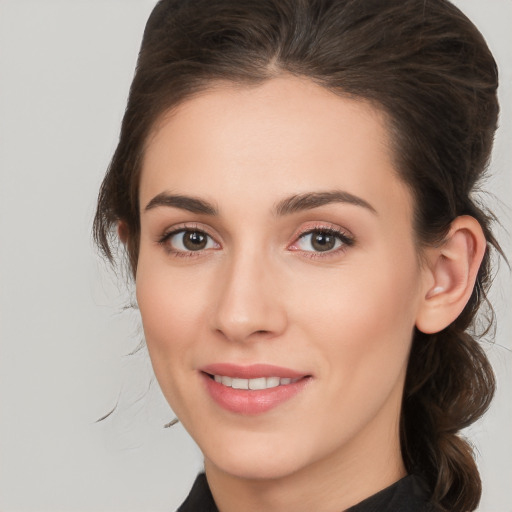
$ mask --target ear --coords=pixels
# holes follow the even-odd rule
[[[117,233],[119,238],[124,245],[126,245],[128,238],[129,232],[128,227],[125,221],[119,220],[117,224]]]
[[[462,312],[472,294],[479,268],[486,250],[486,240],[481,227],[477,220],[469,216],[459,216],[452,223],[448,235],[440,246],[427,249],[424,286],[416,320],[416,327],[421,331],[427,334],[438,332],[450,325]]]

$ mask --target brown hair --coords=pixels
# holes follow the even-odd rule
[[[255,85],[283,73],[305,77],[336,93],[369,100],[386,112],[393,141],[397,171],[415,195],[415,227],[418,243],[424,246],[442,241],[455,217],[469,214],[480,222],[489,244],[471,297],[462,314],[449,327],[433,335],[415,332],[406,380],[401,419],[401,449],[408,472],[421,472],[431,487],[433,503],[450,512],[466,512],[477,508],[482,486],[470,446],[458,433],[486,412],[496,387],[493,372],[475,334],[469,334],[490,283],[490,248],[501,251],[490,229],[492,217],[475,200],[472,194],[487,166],[498,116],[496,64],[480,32],[456,7],[446,0],[160,0],[148,20],[122,126],[119,143],[100,191],[94,227],[95,240],[110,260],[117,240],[114,227],[121,220],[127,231],[127,248],[132,274],[136,273],[140,229],[138,195],[139,174],[146,138],[160,115],[219,80]]]

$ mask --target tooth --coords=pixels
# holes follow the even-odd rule
[[[254,390],[259,390],[266,389],[266,379],[267,378],[263,377],[261,378],[257,378],[249,379],[248,384],[249,389]]]
[[[222,376],[221,379],[221,381],[223,385],[231,387],[232,385],[232,378],[227,376]]]
[[[232,383],[231,385],[233,389],[249,389],[249,380],[247,379],[238,378],[234,378],[232,379]]]
[[[269,377],[267,378],[263,377],[250,379],[234,378],[226,376],[214,375],[213,377],[216,382],[221,383],[225,386],[243,390],[249,389],[252,390],[262,390],[276,387],[282,385],[287,385],[298,381],[300,378],[293,379],[289,378]]]
[[[266,380],[266,386],[267,388],[271,388],[279,386],[280,382],[280,378],[278,377],[268,377]]]

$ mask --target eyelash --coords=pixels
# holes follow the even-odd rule
[[[354,245],[355,241],[354,237],[339,229],[332,226],[327,226],[324,224],[319,224],[301,231],[294,237],[296,241],[291,245],[296,245],[300,240],[311,234],[320,233],[334,237],[341,242],[341,246],[337,248],[325,251],[306,251],[299,249],[292,249],[298,252],[300,251],[304,256],[312,259],[325,258],[338,255]]]
[[[330,236],[334,236],[337,240],[341,242],[341,246],[333,250],[321,251],[306,251],[298,248],[292,249],[293,251],[302,252],[304,256],[314,259],[320,258],[324,258],[335,255],[345,251],[355,243],[355,239],[342,230],[330,226],[322,225],[317,225],[306,229],[296,234],[292,246],[296,244],[302,239],[309,235],[316,233],[321,233]],[[177,257],[199,257],[206,249],[195,251],[185,251],[173,249],[166,245],[169,240],[174,236],[181,233],[193,232],[204,235],[212,240],[215,240],[206,230],[196,225],[183,225],[163,234],[158,240],[158,243],[165,248],[168,254]]]
[[[200,255],[205,250],[193,251],[183,251],[170,248],[172,247],[167,246],[167,242],[175,235],[181,233],[193,232],[195,233],[202,234],[209,238],[213,240],[213,238],[207,231],[200,227],[196,225],[182,225],[168,232],[166,232],[159,238],[158,243],[163,246],[167,253],[175,257],[196,257]]]

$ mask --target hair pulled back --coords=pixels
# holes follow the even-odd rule
[[[450,512],[465,512],[476,509],[481,495],[481,484],[470,446],[458,433],[486,412],[496,387],[492,370],[474,332],[475,317],[490,283],[490,248],[501,252],[489,226],[492,219],[477,203],[472,194],[487,167],[498,117],[496,64],[480,32],[454,5],[443,0],[161,0],[152,12],[145,31],[117,148],[100,191],[94,227],[95,240],[109,259],[116,242],[115,227],[120,220],[127,232],[127,247],[132,273],[136,273],[140,231],[138,193],[140,168],[146,141],[159,116],[220,80],[252,86],[284,73],[307,78],[337,94],[368,100],[386,113],[391,135],[397,172],[409,186],[415,199],[415,230],[419,248],[441,242],[456,216],[471,215],[481,223],[488,245],[473,293],[463,313],[448,327],[437,334],[414,333],[401,415],[401,448],[407,471],[421,471],[431,487],[433,503]]]

